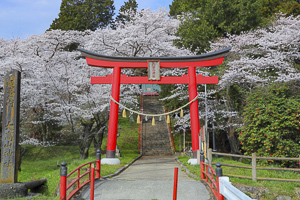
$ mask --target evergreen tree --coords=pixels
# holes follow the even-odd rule
[[[262,24],[268,23],[271,21],[268,19],[276,13],[282,12],[287,14],[296,16],[300,14],[300,4],[293,0],[174,0],[170,6],[170,15],[176,18],[177,17],[182,20],[180,27],[177,34],[181,39],[176,42],[176,46],[190,48],[193,52],[201,53],[210,47],[209,43],[218,37],[222,36],[226,37],[227,33],[232,34],[240,34],[241,32],[250,30]]]
[[[168,7],[170,7],[170,15],[173,16],[181,15],[181,14],[194,11],[195,10],[200,7],[204,7],[205,3],[205,1],[203,0],[173,0],[172,4]]]
[[[182,23],[177,33],[180,38],[176,44],[180,47],[184,47],[189,48],[193,51],[198,53],[204,52],[204,50],[208,48],[211,41],[217,37],[222,36],[226,36],[227,33],[233,34],[237,34],[255,27],[260,24],[260,14],[261,0],[194,0],[174,0],[170,6],[170,15],[177,17],[178,14],[182,20]]]
[[[123,3],[125,4],[121,6],[119,10],[119,13],[116,18],[116,22],[122,22],[124,23],[126,21],[130,21],[130,16],[128,15],[129,11],[135,11],[132,13],[136,13],[138,5],[136,1],[137,0],[127,0],[129,1]],[[125,14],[126,12],[127,14]]]
[[[267,18],[271,17],[274,13],[277,13],[282,12],[287,14],[288,15],[292,15],[296,16],[300,14],[300,0],[294,1],[296,0],[262,0],[262,7],[261,12],[263,16],[263,17]]]
[[[298,95],[299,91],[299,82],[294,82],[296,83],[282,85],[277,83],[269,87],[258,88],[254,91],[251,94],[245,101],[246,105],[244,109],[243,118],[244,125],[240,129],[239,137],[242,148],[246,155],[251,155],[251,153],[257,153],[258,156],[273,157],[298,157],[300,150],[300,145],[299,147],[300,139],[299,133],[300,127],[299,121],[300,109],[300,100]]]
[[[94,31],[96,29],[105,27],[112,22],[112,18],[114,14],[114,9],[113,0],[63,0],[61,4],[59,16],[60,17],[56,18],[50,26],[49,30],[54,30],[58,29],[65,30],[76,30],[81,31],[89,29]]]

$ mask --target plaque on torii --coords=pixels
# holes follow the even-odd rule
[[[224,57],[228,54],[232,47],[228,47],[218,51],[194,56],[176,57],[118,57],[102,55],[79,48],[82,54],[86,59],[88,65],[96,67],[113,68],[113,75],[108,75],[105,77],[91,77],[91,84],[112,84],[112,88],[111,95],[115,101],[119,102],[120,84],[189,84],[189,101],[193,100],[197,95],[197,84],[218,84],[218,77],[207,77],[200,75],[196,75],[196,67],[206,67],[219,65],[223,63]],[[117,135],[118,113],[119,106],[111,100],[107,145],[106,158],[115,158],[115,154]],[[199,148],[199,124],[198,99],[190,104],[191,127],[192,143],[193,157],[196,158],[196,153]],[[160,77],[160,68],[188,68],[188,75],[186,75],[175,77]],[[148,68],[148,76],[141,77],[121,75],[121,68]]]

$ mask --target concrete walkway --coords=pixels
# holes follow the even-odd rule
[[[177,200],[206,200],[210,199],[210,194],[201,182],[188,177],[184,172],[180,170],[180,166],[175,160],[173,156],[164,157],[158,156],[143,156],[127,169],[119,175],[113,178],[95,182],[95,192],[94,199],[97,200],[169,200],[173,199],[174,170],[175,166],[179,168],[178,181],[178,187]],[[86,200],[90,199],[89,192],[91,188],[87,188],[80,196]]]

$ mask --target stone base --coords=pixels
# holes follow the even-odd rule
[[[117,158],[105,158],[101,159],[101,164],[116,165],[117,165],[121,164],[120,160]]]
[[[188,164],[193,165],[197,165],[198,163],[197,162],[197,158],[192,158],[188,160]]]
[[[25,184],[23,183],[6,183],[4,184],[0,184],[0,199],[14,198],[19,197],[23,197],[27,196],[28,192],[28,190]]]

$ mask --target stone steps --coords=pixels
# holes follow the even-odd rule
[[[142,134],[143,144],[142,151],[143,155],[149,155],[147,156],[156,155],[172,155],[172,151],[170,142],[168,125],[166,122],[166,117],[162,117],[160,122],[159,117],[155,117],[155,124],[156,125],[152,126],[152,117],[148,117],[148,118],[147,122],[143,116],[143,125]],[[143,109],[144,113],[151,114],[157,114],[164,113],[164,107],[159,101],[157,96],[144,96],[143,99]]]

